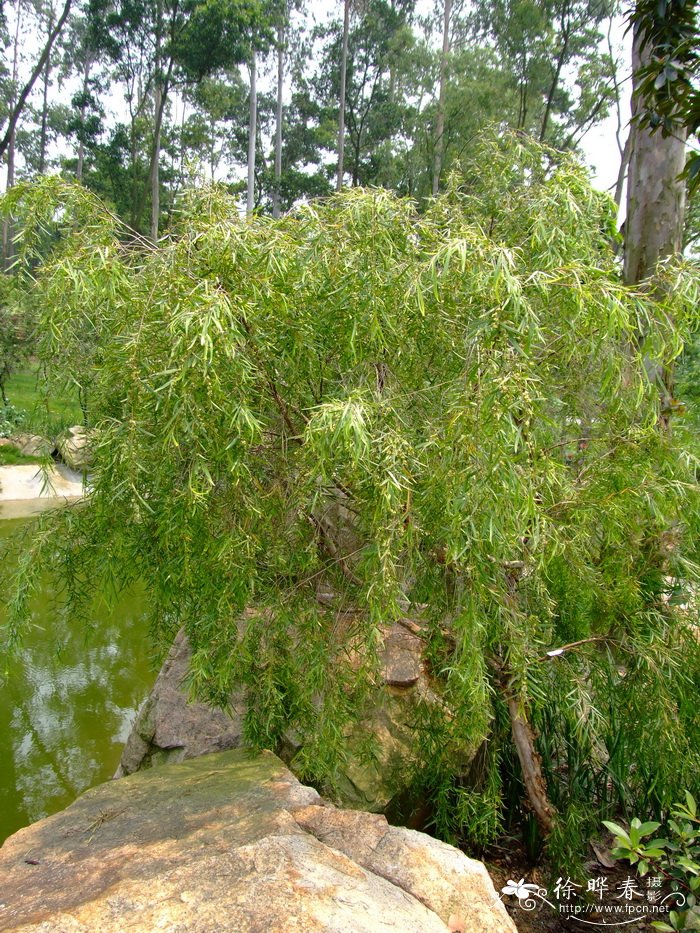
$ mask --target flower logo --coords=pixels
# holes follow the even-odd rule
[[[501,889],[503,894],[510,895],[515,895],[519,900],[527,900],[533,894],[537,895],[541,892],[539,886],[535,884],[526,883],[524,878],[517,883],[509,879],[506,885]]]

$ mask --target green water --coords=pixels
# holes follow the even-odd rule
[[[142,600],[137,594],[124,599],[114,612],[95,610],[95,625],[88,635],[81,626],[59,622],[48,583],[32,610],[32,627],[6,674],[4,658],[0,664],[0,842],[19,828],[65,807],[87,788],[112,777],[138,707],[148,693],[155,677]],[[29,525],[32,520],[0,520],[0,539]],[[4,605],[0,607],[0,625],[4,615]]]

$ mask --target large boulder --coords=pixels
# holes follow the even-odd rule
[[[47,457],[52,455],[55,449],[55,445],[48,439],[39,435],[25,433],[21,433],[10,437],[0,439],[0,445],[12,447],[24,456],[30,457],[41,458]]]
[[[71,469],[79,471],[87,470],[91,465],[90,434],[83,426],[78,425],[67,428],[56,440],[56,448],[61,459]]]
[[[409,782],[416,749],[415,725],[419,705],[437,705],[443,711],[442,702],[423,658],[423,642],[413,630],[416,626],[408,620],[384,627],[381,652],[382,678],[360,723],[346,732],[346,753],[344,762],[335,776],[333,798],[339,805],[383,813],[394,800],[410,790]],[[180,632],[150,694],[140,712],[129,737],[117,772],[118,777],[174,758],[180,760],[241,745],[245,710],[245,694],[241,691],[231,697],[232,715],[189,700],[184,684],[191,658],[191,648],[184,633]],[[301,747],[298,737],[289,729],[277,750],[290,767]],[[458,767],[467,772],[473,758],[474,749],[458,749],[455,758]],[[366,748],[368,733],[375,737],[373,757],[359,753],[359,749]],[[350,663],[359,662],[359,651],[349,652]]]
[[[483,865],[444,843],[410,830],[390,826],[378,815],[339,811],[325,803],[313,789],[301,785],[271,752],[252,757],[243,750],[232,750],[142,772],[89,790],[67,809],[16,833],[0,850],[0,929],[40,933],[116,933],[163,930],[193,933],[378,933],[395,930],[404,933],[517,933]]]
[[[242,743],[242,720],[245,708],[242,697],[234,697],[231,715],[198,702],[190,701],[184,684],[189,668],[191,649],[183,630],[179,632],[152,689],[140,710],[123,751],[121,760],[115,777],[121,777],[142,769],[168,762],[175,762],[209,753],[240,747]]]

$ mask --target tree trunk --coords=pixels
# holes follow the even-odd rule
[[[435,148],[432,189],[433,197],[438,194],[440,178],[444,155],[444,140],[447,62],[450,49],[450,38],[449,34],[451,10],[451,0],[444,0],[444,14],[442,52],[440,63],[440,72],[439,95],[435,137]]]
[[[40,56],[29,78],[10,113],[8,124],[4,137],[0,141],[0,158],[4,155],[15,132],[17,123],[29,96],[39,76],[43,70],[54,44],[68,17],[72,0],[67,0],[59,19],[49,36]]]
[[[536,748],[534,735],[526,715],[522,702],[516,696],[509,696],[507,700],[513,740],[521,767],[525,789],[539,825],[545,836],[550,834],[554,826],[555,812],[548,798],[546,784],[542,771],[540,756]]]
[[[277,76],[276,128],[275,138],[274,178],[273,201],[273,218],[278,218],[280,214],[280,204],[282,165],[282,134],[283,110],[284,53],[285,25],[281,23],[278,29],[277,44],[278,61]]]
[[[160,192],[159,169],[162,120],[165,101],[165,91],[158,80],[155,85],[154,96],[155,117],[154,136],[150,175],[151,197],[151,217],[150,238],[155,243],[158,238],[160,207]]]
[[[46,169],[47,140],[48,132],[48,92],[50,80],[51,66],[51,56],[49,51],[45,64],[43,78],[43,84],[42,107],[40,133],[40,149],[38,169],[38,174],[43,175]],[[53,11],[49,11],[48,30],[49,37],[53,27]]]
[[[255,199],[254,200],[257,121],[257,84],[256,61],[256,52],[253,48],[251,59],[250,70],[250,100],[249,123],[248,158],[247,197],[247,214],[251,215],[254,209]]]
[[[336,190],[341,192],[343,184],[344,164],[345,120],[346,89],[349,33],[350,7],[351,0],[344,0],[344,12],[340,82],[339,115],[338,146],[338,162],[337,169]]]
[[[652,133],[648,127],[640,127],[637,118],[646,106],[638,92],[637,72],[650,60],[650,46],[644,44],[642,33],[637,25],[633,45],[633,91],[627,191],[627,210],[624,239],[624,282],[629,285],[636,285],[652,277],[659,261],[681,252],[685,211],[685,181],[679,177],[684,168],[686,128],[679,126],[665,139],[659,131]],[[673,371],[647,360],[648,377],[657,384],[661,397],[660,428],[668,431],[673,391]]]
[[[558,88],[562,70],[568,49],[569,41],[568,25],[564,30],[562,47],[558,57],[552,82],[548,94],[539,137],[539,142],[544,142],[545,139],[555,94]]]
[[[86,111],[86,99],[89,88],[89,78],[92,61],[92,55],[86,51],[86,55],[83,72],[82,97],[82,102],[80,110],[81,128],[81,137],[79,141],[77,156],[76,179],[79,184],[82,180],[84,168],[84,159],[85,151],[83,135],[84,131]]]
[[[631,136],[629,158],[627,196],[627,214],[625,224],[624,281],[631,286],[637,284],[652,275],[658,260],[681,252],[685,204],[685,183],[679,176],[685,165],[685,128],[677,127],[673,135],[664,138],[659,130],[653,133],[647,128],[641,128],[635,119],[642,111],[645,105],[638,95],[636,78],[633,83]],[[649,46],[643,48],[642,37],[636,29],[633,48],[633,74],[648,61],[650,52]]]
[[[2,247],[3,269],[7,269],[10,264],[13,254],[13,228],[9,219],[4,219],[2,229]],[[21,30],[22,7],[20,2],[17,8],[17,17],[14,40],[12,77],[13,87],[13,96],[10,102],[11,108],[15,102],[15,89],[18,76],[19,42],[20,28]],[[7,173],[6,192],[14,186],[15,176],[15,152],[16,134],[14,128],[9,141],[7,152]],[[3,389],[3,399],[5,398]]]

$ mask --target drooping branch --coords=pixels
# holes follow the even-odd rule
[[[62,13],[55,26],[50,32],[42,52],[27,82],[23,88],[10,114],[6,132],[0,143],[0,159],[4,155],[8,147],[28,98],[38,78],[45,68],[55,42],[61,32],[69,14],[72,0],[66,0]]]

